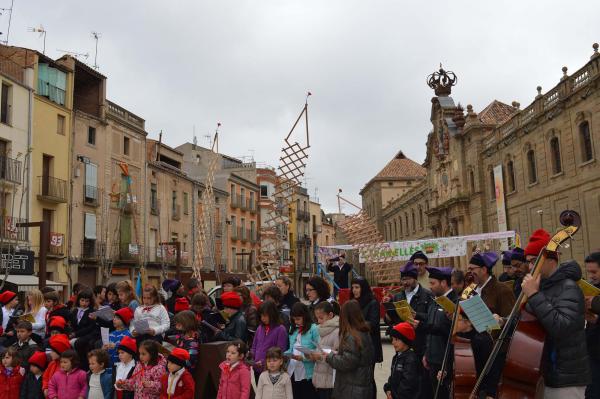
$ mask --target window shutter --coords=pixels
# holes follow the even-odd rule
[[[97,236],[96,235],[96,215],[91,213],[85,213],[85,219],[84,234],[86,239],[95,240],[96,240]]]

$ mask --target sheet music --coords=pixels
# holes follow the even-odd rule
[[[112,321],[114,316],[115,312],[110,306],[105,306],[92,313],[94,315],[106,321]]]
[[[448,297],[444,296],[440,296],[440,297],[435,298],[435,302],[447,313],[454,313],[456,308],[456,306]]]
[[[480,333],[497,329],[501,329],[498,323],[494,318],[490,310],[485,304],[480,295],[475,295],[468,299],[460,302],[460,306],[464,311],[475,329]]]
[[[584,279],[580,279],[577,283],[578,285],[581,289],[585,297],[586,296],[595,296],[600,295],[600,289],[591,284],[585,280]]]

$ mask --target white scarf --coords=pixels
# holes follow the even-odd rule
[[[181,369],[174,373],[169,373],[168,377],[167,390],[167,395],[172,395],[175,393],[176,387],[181,376],[185,371],[185,367],[182,367]]]

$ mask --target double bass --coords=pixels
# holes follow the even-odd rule
[[[510,344],[497,395],[497,399],[534,399],[540,394],[543,388],[543,383],[541,373],[541,364],[546,333],[536,317],[524,308],[526,300],[525,292],[521,292],[498,338],[482,372],[475,384],[471,392],[470,398],[476,398],[482,380],[489,371],[504,342],[508,342]],[[581,218],[577,212],[570,210],[564,210],[560,216],[560,222],[564,227],[552,237],[550,241],[538,256],[530,273],[536,278],[540,272],[540,266],[545,262],[547,252],[555,252],[578,231],[581,225]]]

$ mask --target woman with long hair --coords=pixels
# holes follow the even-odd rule
[[[351,290],[350,297],[359,303],[363,317],[370,330],[370,336],[374,352],[374,357],[373,372],[375,363],[381,363],[383,360],[380,326],[380,304],[376,299],[367,280],[362,277],[358,277],[351,280]],[[373,394],[373,399],[376,399],[376,385],[374,375],[372,381],[374,389]]]
[[[373,346],[369,335],[370,329],[364,319],[359,303],[353,299],[343,304],[340,313],[340,330],[339,351],[320,355],[336,372],[333,394],[333,398],[356,399],[369,398],[373,396]]]
[[[30,313],[36,321],[32,325],[32,331],[33,335],[32,337],[39,345],[42,341],[46,331],[46,321],[45,317],[48,309],[44,305],[44,297],[41,291],[37,289],[34,289],[27,292],[26,297],[26,313]]]

